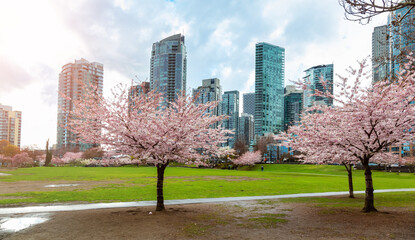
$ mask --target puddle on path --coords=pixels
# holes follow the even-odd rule
[[[53,184],[51,185],[45,185],[44,187],[50,188],[61,187],[67,187],[78,186],[81,184],[55,184],[57,185]]]
[[[11,174],[4,173],[0,173],[0,176],[10,176]]]
[[[46,213],[41,213],[37,214],[33,214],[20,216],[12,217],[5,217],[0,220],[0,231],[3,232],[17,232],[35,225],[45,222],[49,220],[50,214]]]

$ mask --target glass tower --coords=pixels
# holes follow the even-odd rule
[[[228,139],[227,143],[224,145],[232,147],[233,148],[239,129],[239,91],[225,91],[222,97],[222,114],[230,117],[228,119],[224,119],[222,125],[225,129],[231,130],[235,133],[233,137]]]
[[[390,53],[391,69],[392,79],[398,73],[404,69],[403,64],[408,62],[408,59],[406,57],[410,52],[415,53],[415,9],[409,6],[404,8],[394,11],[389,15],[388,22],[390,26],[390,37],[391,41],[390,46]]]
[[[221,115],[222,114],[220,101],[221,103],[222,99],[222,88],[220,84],[220,80],[217,78],[214,78],[210,79],[206,79],[202,80],[202,86],[200,86],[196,89],[193,89],[193,98],[198,97],[195,101],[196,105],[198,103],[205,103],[214,101],[219,102],[218,106],[214,109],[213,110],[213,114],[217,116]]]
[[[385,80],[389,74],[389,63],[388,65],[389,59],[389,38],[388,34],[389,34],[387,25],[375,27],[372,33],[372,82],[375,83],[381,80]]]
[[[300,120],[300,118],[303,106],[303,91],[295,88],[295,86],[291,85],[287,85],[285,89],[284,102],[284,114],[285,120],[284,118],[285,131],[287,130],[289,126],[296,125]]]
[[[243,139],[246,145],[250,145],[252,140],[254,140],[254,119],[253,115],[246,113],[242,113],[240,118],[239,119],[239,128],[238,137],[239,139]]]
[[[159,42],[153,43],[151,55],[150,70],[150,90],[156,90],[164,94],[165,100],[168,102],[173,102],[176,98],[177,94],[185,93],[186,89],[186,69],[187,63],[186,56],[185,37],[180,34],[177,34],[164,39]]]
[[[285,67],[285,49],[281,47],[266,43],[258,43],[256,46],[255,73],[255,113],[254,117],[255,121],[255,135],[263,136],[264,134],[271,133],[277,133],[284,130],[284,89]]]
[[[327,91],[326,90],[321,82],[321,79],[327,83],[327,90],[333,95],[333,64],[329,64],[327,65],[321,65],[315,66],[305,70],[305,77],[303,78],[306,84],[311,88],[304,90],[304,108],[310,107],[316,104],[324,104],[329,106],[333,106],[333,100],[334,99],[320,96],[313,96],[316,90],[323,92]]]

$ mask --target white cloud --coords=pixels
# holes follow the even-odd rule
[[[119,7],[123,10],[126,11],[130,9],[132,5],[132,1],[128,0],[114,0],[114,6]]]
[[[249,72],[249,76],[248,81],[245,82],[243,90],[242,89],[241,93],[254,92],[255,90],[255,72],[256,71],[252,70]]]

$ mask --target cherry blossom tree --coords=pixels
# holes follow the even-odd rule
[[[346,19],[353,21],[358,21],[362,23],[367,23],[375,16],[381,14],[385,12],[390,12],[407,7],[411,9],[415,7],[415,0],[403,0],[405,1],[399,0],[339,0],[339,4],[344,8],[345,12]]]
[[[34,165],[34,161],[29,155],[27,152],[21,152],[23,153],[19,153],[12,157],[11,161],[13,167],[30,167]]]
[[[67,152],[62,156],[61,160],[66,164],[71,163],[82,158],[83,154],[83,152]]]
[[[365,170],[365,180],[366,188],[364,212],[376,211],[374,203],[372,176],[369,163],[375,161],[389,163],[397,160],[390,157],[385,157],[385,151],[388,147],[413,141],[413,128],[415,121],[415,72],[410,70],[401,73],[396,81],[390,81],[379,82],[372,87],[364,88],[361,83],[363,79],[370,77],[370,73],[366,72],[366,59],[360,63],[359,69],[349,69],[350,77],[355,78],[350,86],[348,77],[340,77],[341,81],[334,85],[339,89],[338,94],[332,95],[327,92],[316,91],[317,94],[331,97],[338,102],[339,106],[333,107],[322,105],[309,108],[304,111],[300,125],[289,128],[287,135],[290,147],[305,154],[304,158],[316,162],[328,159],[335,161],[343,161],[360,162]],[[410,58],[407,70],[414,59]]]
[[[238,166],[251,165],[255,165],[255,163],[260,162],[261,162],[261,151],[249,152],[250,151],[246,152],[237,158],[231,161],[236,165]]]
[[[74,101],[75,109],[71,114],[71,120],[67,128],[78,136],[82,142],[102,144],[120,152],[133,157],[143,162],[155,165],[157,169],[157,204],[156,211],[164,210],[163,186],[165,168],[172,162],[202,165],[211,157],[222,153],[219,149],[220,144],[226,142],[226,134],[232,133],[219,127],[213,128],[214,124],[224,119],[224,116],[216,116],[209,113],[218,105],[217,101],[204,104],[195,104],[195,100],[186,95],[178,95],[176,101],[163,104],[162,95],[154,91],[134,97],[128,96],[128,87],[119,84],[112,92],[112,96],[107,98],[102,97],[97,93],[96,89],[84,87],[85,97],[79,101]]]
[[[1,166],[10,166],[12,162],[12,158],[8,156],[6,156],[2,154],[0,154],[0,160]]]

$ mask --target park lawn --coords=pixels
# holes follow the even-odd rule
[[[347,175],[344,166],[306,165],[270,165],[266,164],[264,173],[260,169],[261,165],[256,166],[250,170],[230,170],[170,167],[166,169],[165,176],[164,193],[165,199],[178,199],[251,196],[336,191],[348,191]],[[0,204],[54,203],[61,202],[101,202],[156,200],[156,169],[152,167],[112,167],[108,168],[100,167],[91,168],[87,167],[37,167],[35,168],[25,168],[4,172],[13,175],[0,177],[0,181],[10,183],[21,181],[41,181],[50,184],[57,181],[75,182],[94,182],[105,181],[106,185],[101,185],[87,190],[79,189],[68,191],[63,188],[53,191],[22,192],[0,195]],[[415,175],[408,173],[389,173],[374,171],[373,176],[375,189],[415,188]],[[354,171],[354,190],[364,190],[364,178],[363,171]]]

